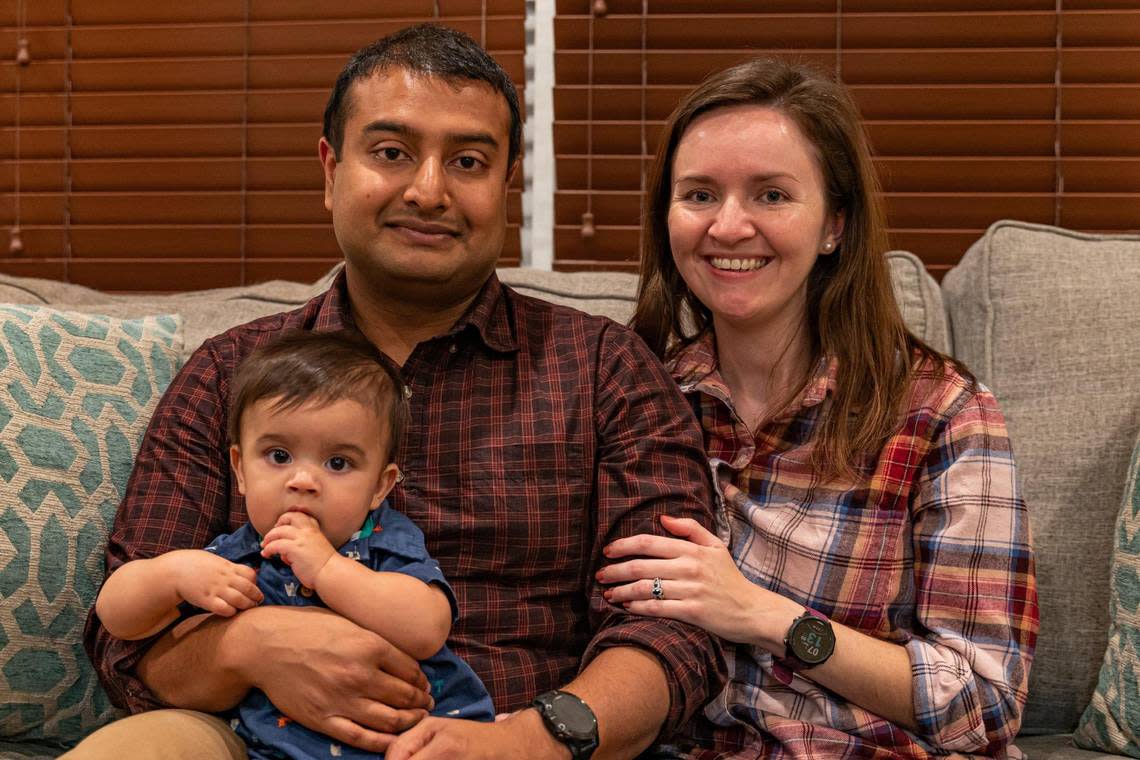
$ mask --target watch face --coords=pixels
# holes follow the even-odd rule
[[[568,694],[559,694],[550,701],[550,714],[560,731],[575,739],[591,739],[595,736],[596,728],[596,720],[589,708],[579,700]]]
[[[819,664],[829,657],[834,648],[835,640],[834,633],[826,622],[818,618],[810,616],[805,616],[797,621],[788,639],[788,644],[796,658],[809,665]]]

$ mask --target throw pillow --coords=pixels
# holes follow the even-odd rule
[[[1111,581],[1109,642],[1099,676],[1098,685],[1074,735],[1077,746],[1140,758],[1140,658],[1140,438],[1133,451],[1122,507],[1116,523]]]
[[[0,305],[0,737],[71,744],[118,714],[102,690],[80,642],[87,611],[93,604],[103,576],[105,541],[150,415],[177,368],[182,341],[181,318],[175,315],[123,320],[34,306]]]

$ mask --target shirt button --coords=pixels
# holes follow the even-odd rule
[[[412,396],[412,388],[408,385],[404,385],[404,394],[407,399],[410,399]]]
[[[456,344],[451,344],[449,348],[449,353],[453,354],[457,352],[458,349]]]

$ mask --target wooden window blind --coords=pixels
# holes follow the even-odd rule
[[[756,55],[773,55],[816,64],[849,84],[862,110],[885,191],[892,246],[916,252],[939,278],[996,219],[1012,218],[1089,231],[1137,230],[1140,223],[1140,0],[730,0],[558,0],[555,24],[555,149],[557,166],[555,269],[635,268],[639,249],[642,183],[662,124],[680,96],[711,72]],[[582,235],[582,215],[593,213],[594,235]]]
[[[0,272],[55,278],[110,290],[179,290],[236,285],[272,279],[313,280],[341,258],[323,202],[323,179],[316,153],[324,106],[336,75],[353,50],[417,20],[439,20],[479,39],[520,85],[524,82],[525,0],[340,0],[332,4],[303,0],[197,0],[188,4],[139,0],[0,0],[0,194],[0,219],[6,231],[18,223],[24,250],[0,249]],[[510,194],[510,226],[504,264],[519,262],[520,180]],[[19,61],[21,38],[27,41],[26,66]]]

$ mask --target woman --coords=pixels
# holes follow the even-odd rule
[[[892,293],[877,184],[855,104],[843,87],[805,68],[760,59],[736,66],[705,81],[678,106],[666,125],[650,183],[649,224],[634,328],[667,363],[700,419],[720,495],[717,537],[690,520],[663,519],[673,538],[645,535],[614,541],[605,552],[617,562],[598,573],[610,601],[638,613],[676,618],[702,626],[728,641],[729,685],[706,709],[703,740],[736,757],[924,757],[951,752],[1020,758],[1010,743],[1020,725],[1038,620],[1027,514],[1017,489],[1006,429],[993,396],[960,365],[907,332]]]

